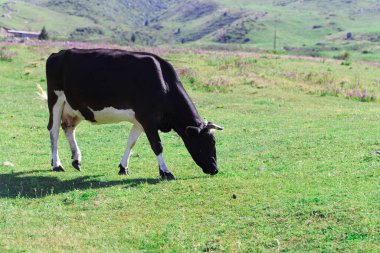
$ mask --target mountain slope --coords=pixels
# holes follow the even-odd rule
[[[36,31],[40,30],[45,24],[51,32],[56,36],[66,37],[70,32],[81,26],[89,26],[93,24],[91,21],[81,17],[74,16],[70,17],[65,14],[46,8],[18,1],[4,1],[0,0],[0,26],[2,26],[13,29]]]
[[[340,50],[353,50],[355,55],[366,53],[366,57],[371,59],[371,54],[380,54],[380,0],[323,0],[319,1],[293,0],[258,1],[238,0],[189,0],[185,1],[175,0],[142,0],[138,1],[128,0],[112,0],[108,1],[94,0],[38,0],[26,1],[16,0],[12,1],[0,0],[0,26],[28,30],[36,30],[45,25],[52,36],[61,39],[102,41],[126,44],[134,43],[145,45],[184,44],[213,47],[223,47],[273,49],[274,43],[274,30],[277,29],[276,49],[303,54],[321,54],[334,55]],[[349,32],[352,36],[347,40]]]

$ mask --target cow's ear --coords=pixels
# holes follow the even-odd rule
[[[199,135],[201,130],[199,127],[189,126],[187,126],[185,130],[186,135],[190,137],[193,137]]]

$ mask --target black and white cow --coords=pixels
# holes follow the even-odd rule
[[[75,128],[83,119],[96,124],[115,123],[127,120],[133,124],[128,140],[126,149],[119,166],[119,174],[128,175],[128,166],[131,150],[141,133],[145,132],[151,146],[157,157],[161,177],[170,180],[174,178],[164,161],[162,154],[163,150],[158,130],[169,133],[172,129],[178,133],[195,162],[205,173],[213,175],[218,173],[215,144],[214,129],[223,129],[212,123],[203,121],[181,83],[174,69],[168,62],[153,54],[138,52],[130,52],[122,50],[98,49],[87,50],[81,49],[69,49],[52,54],[46,62],[47,92],[44,97],[48,100],[49,116],[48,129],[50,133],[53,171],[64,171],[59,158],[57,144],[60,126],[62,127],[72,150],[72,164],[77,170],[81,170],[81,154],[75,138]]]

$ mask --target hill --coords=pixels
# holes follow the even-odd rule
[[[293,0],[259,1],[234,0],[216,0],[212,1],[200,0],[181,1],[177,0],[144,0],[140,1],[124,0],[101,1],[97,0],[86,1],[60,0],[38,0],[26,1],[16,0],[12,1],[0,0],[0,26],[26,30],[36,30],[45,25],[53,38],[86,41],[102,41],[123,44],[156,45],[179,45],[198,46],[210,48],[245,49],[261,49],[270,50],[274,49],[274,34],[276,29],[276,50],[282,50],[295,54],[334,56],[338,57],[344,51],[352,51],[353,57],[365,59],[380,59],[380,3],[376,0],[357,1],[353,0],[329,0],[315,1]]]

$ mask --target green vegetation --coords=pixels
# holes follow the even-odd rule
[[[45,25],[42,29],[38,38],[40,40],[49,40],[49,36],[46,30]]]
[[[350,51],[352,58],[363,60],[380,60],[380,20],[379,3],[375,0],[353,1],[330,0],[314,1],[282,0],[271,1],[263,0],[256,1],[238,0],[216,0],[212,1],[200,0],[181,1],[177,0],[120,0],[104,1],[98,0],[84,1],[46,0],[20,1],[0,0],[0,26],[26,30],[39,30],[44,24],[53,39],[66,39],[78,41],[111,42],[125,45],[129,44],[140,45],[175,45],[183,47],[200,47],[210,49],[246,50],[274,50],[274,31],[276,26],[277,34],[277,50],[284,50],[291,55],[301,55],[333,57]]]
[[[0,20],[0,25],[12,29],[23,30],[40,31],[41,27],[46,26],[46,28],[53,37],[62,39],[67,38],[67,34],[79,27],[85,26],[89,26],[93,23],[82,17],[70,16],[43,7],[32,5],[28,3],[20,1],[10,1],[0,0]],[[3,18],[1,16],[6,14]]]
[[[166,161],[178,180],[169,182],[159,180],[156,160],[145,137],[141,137],[135,147],[130,166],[131,177],[117,176],[117,166],[124,150],[130,123],[96,126],[86,123],[79,125],[77,136],[83,155],[83,173],[70,168],[70,150],[62,132],[59,143],[60,153],[66,172],[59,174],[50,171],[50,144],[46,128],[48,116],[46,104],[36,98],[36,83],[45,86],[44,63],[49,53],[57,51],[60,44],[10,45],[0,49],[12,59],[0,62],[0,252],[35,252],[132,252],[136,251],[157,252],[345,252],[380,252],[380,187],[380,157],[369,153],[380,149],[379,104],[372,99],[359,99],[365,95],[378,97],[380,92],[379,67],[372,64],[353,61],[349,66],[341,65],[342,60],[324,60],[283,55],[220,52],[197,50],[153,50],[174,64],[202,116],[224,126],[225,130],[216,134],[220,174],[212,177],[203,174],[191,159],[176,133],[162,134]],[[1,165],[7,161],[13,163],[14,167]]]

